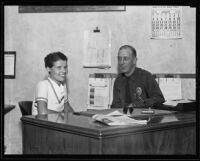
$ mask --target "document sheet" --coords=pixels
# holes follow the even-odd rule
[[[159,78],[159,86],[164,96],[165,100],[177,100],[182,99],[181,81],[181,78]]]
[[[87,109],[93,109],[97,110],[110,109],[111,103],[112,105],[113,95],[113,86],[117,75],[116,74],[106,73],[95,73],[89,75],[88,86],[88,94],[87,105]]]
[[[136,125],[147,124],[147,120],[138,120],[131,118],[124,114],[118,111],[115,111],[106,115],[100,114],[93,115],[92,118],[95,120],[110,126],[121,125]]]
[[[86,67],[107,68],[111,67],[111,31],[103,32],[91,32],[87,30],[87,31],[84,32],[84,59],[83,66]]]
[[[88,96],[87,109],[106,109],[110,108],[110,92],[111,82],[109,78],[89,78],[88,92]]]

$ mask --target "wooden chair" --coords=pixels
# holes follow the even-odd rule
[[[27,115],[32,115],[32,103],[34,102],[30,101],[21,101],[19,102],[18,102],[22,115],[22,116]]]

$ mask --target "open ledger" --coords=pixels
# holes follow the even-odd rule
[[[147,120],[138,120],[131,118],[124,114],[123,114],[117,110],[118,111],[115,111],[106,115],[102,114],[96,114],[91,117],[96,121],[103,123],[110,126],[121,125],[130,125],[143,124],[147,124]]]

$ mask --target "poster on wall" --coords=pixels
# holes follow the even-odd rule
[[[9,79],[14,79],[15,77],[15,73],[16,57],[16,52],[12,51],[6,51],[8,52],[4,52],[4,78]]]
[[[110,105],[111,107],[113,97],[112,97],[114,81],[116,79],[109,73],[94,73],[96,74],[91,74],[89,75],[88,86],[88,94],[87,105],[87,109],[94,109],[99,110],[106,109],[110,109]]]
[[[182,8],[179,6],[153,6],[151,10],[151,38],[154,39],[177,39],[181,38],[182,20]]]
[[[173,100],[177,100],[182,99],[182,91],[181,82],[181,78],[159,78],[159,86],[163,94],[166,101]]]
[[[84,33],[84,47],[83,52],[84,56],[83,63],[83,67],[100,68],[110,68],[111,66],[111,31],[105,32],[97,31],[99,32],[97,32],[86,30]]]

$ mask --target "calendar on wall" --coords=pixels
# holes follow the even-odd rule
[[[153,6],[151,10],[151,38],[156,39],[177,39],[181,38],[181,34],[182,24],[181,20],[182,16],[182,8],[179,6]]]

